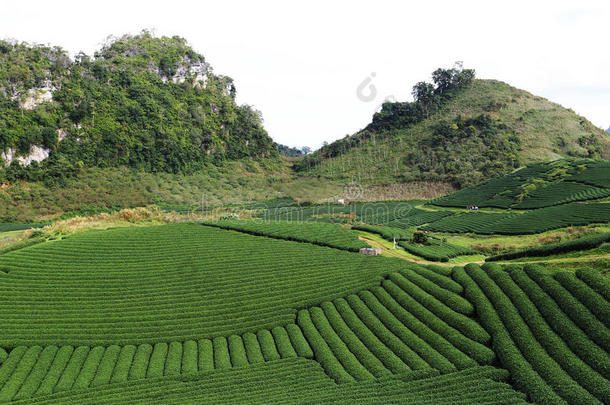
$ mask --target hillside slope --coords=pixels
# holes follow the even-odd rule
[[[459,187],[476,183],[496,175],[508,172],[522,165],[565,157],[610,158],[610,136],[584,118],[557,104],[499,81],[474,79],[467,84],[445,92],[442,100],[434,105],[434,112],[421,108],[422,100],[411,103],[386,103],[367,128],[351,136],[335,142],[307,157],[297,168],[303,173],[314,174],[334,179],[341,178],[368,184],[397,181],[432,180],[449,182]],[[417,100],[418,93],[419,82],[413,90]]]
[[[110,167],[127,166],[150,172],[190,173],[211,164],[243,158],[279,157],[274,143],[263,128],[260,113],[249,106],[235,104],[236,89],[231,78],[213,73],[210,64],[180,37],[154,37],[147,30],[138,35],[111,38],[93,57],[80,53],[72,61],[62,48],[5,41],[0,41],[0,170],[0,183],[21,180],[59,182],[75,173],[82,167]]]

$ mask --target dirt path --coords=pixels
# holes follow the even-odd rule
[[[364,236],[359,236],[359,239],[369,243],[372,247],[381,249],[383,253],[389,256],[399,258],[408,261],[420,264],[432,264],[444,266],[455,266],[455,264],[446,263],[438,262],[434,262],[423,260],[419,260],[406,257],[398,252],[388,249],[382,244],[374,240]]]

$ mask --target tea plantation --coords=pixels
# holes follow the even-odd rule
[[[379,403],[433,404],[602,403],[610,402],[610,304],[610,281],[591,269],[551,275],[534,266],[505,268],[495,265],[456,267],[424,267],[403,260],[366,256],[348,251],[357,238],[334,224],[242,223],[235,221],[204,225],[193,223],[88,231],[0,255],[1,319],[0,348],[0,403],[30,404],[199,403]],[[324,237],[334,247],[318,246]]]
[[[560,272],[533,264],[509,264],[505,262],[592,250],[609,242],[608,232],[596,232],[592,225],[610,223],[610,203],[605,202],[608,171],[605,162],[576,161],[534,165],[429,203],[391,202],[313,205],[284,204],[247,206],[242,209],[253,219],[174,223],[82,231],[41,243],[43,230],[0,250],[0,404],[164,404],[203,403],[226,404],[520,404],[610,404],[610,280],[603,270],[568,261]],[[469,238],[505,237],[520,238],[535,234],[573,226],[590,226],[583,237],[519,249],[486,258],[463,242]],[[397,244],[393,257],[358,254],[365,242],[381,244],[386,255]],[[442,262],[438,265],[415,264],[412,254],[423,262]],[[497,208],[473,211],[473,204]],[[471,210],[455,209],[465,203]]]

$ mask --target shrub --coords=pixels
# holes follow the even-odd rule
[[[158,343],[154,345],[152,353],[150,357],[146,378],[150,378],[161,377],[164,375],[164,370],[168,352],[168,343]]]
[[[381,304],[395,316],[403,325],[407,325],[409,329],[415,333],[441,354],[458,369],[462,369],[479,365],[475,361],[456,348],[442,336],[435,332],[394,300],[388,292],[381,287],[374,287],[371,291],[373,292]],[[495,356],[491,356],[492,361]]]
[[[587,268],[583,268],[576,271],[576,276],[596,291],[603,297],[608,301],[610,301],[610,280],[602,276],[599,272],[592,269]]]
[[[515,271],[511,271],[510,274],[514,281],[524,290],[548,323],[553,329],[571,349],[576,354],[591,367],[607,379],[610,378],[610,360],[604,350],[591,341],[587,335],[562,310],[556,301],[552,298],[533,280],[524,272],[518,269]]]
[[[127,345],[122,347],[117,360],[110,382],[113,383],[122,383],[127,381],[128,379],[130,369],[136,353],[137,349],[134,345]]]
[[[313,358],[313,352],[307,341],[304,336],[300,328],[295,324],[287,324],[286,329],[292,344],[298,356],[310,359]]]
[[[349,295],[346,299],[350,306],[367,327],[391,350],[406,364],[412,369],[420,369],[430,367],[416,352],[407,346],[390,331],[383,324],[368,308],[357,295]]]
[[[214,365],[216,369],[224,369],[231,368],[231,362],[229,352],[227,339],[224,337],[217,337],[213,339]]]
[[[129,372],[129,380],[141,379],[145,378],[153,349],[152,345],[148,344],[140,344],[137,349],[131,368]]]
[[[53,389],[59,380],[75,349],[71,346],[62,346],[58,351],[48,371],[36,391],[36,395],[48,395],[53,393]]]
[[[245,366],[249,364],[243,341],[241,337],[236,335],[231,335],[228,339],[228,345],[231,362],[232,366],[235,367]]]
[[[412,271],[422,276],[438,285],[441,289],[447,290],[456,294],[462,294],[463,288],[457,283],[451,279],[450,274],[451,274],[450,270],[444,275],[432,270],[430,270],[422,266],[413,266]]]
[[[546,273],[540,267],[533,265],[528,265],[523,268],[530,277],[539,284],[542,289],[553,298],[562,309],[590,338],[606,351],[610,351],[610,330],[602,323],[581,303],[570,294],[553,278]]]
[[[374,356],[378,358],[388,370],[395,374],[408,372],[412,369],[406,364],[392,351],[364,324],[345,299],[341,298],[334,301],[335,307],[345,322],[354,333],[371,352]]]
[[[575,276],[574,273],[562,272],[558,272],[554,274],[554,278],[579,301],[583,304],[602,322],[608,327],[610,327],[610,305],[603,297]]]
[[[111,379],[113,371],[116,365],[122,348],[116,345],[108,346],[105,351],[97,369],[95,376],[92,381],[91,386],[95,387],[96,386],[104,385],[109,383]]]
[[[442,302],[454,311],[467,315],[473,314],[474,309],[472,304],[457,294],[449,290],[443,288],[412,270],[405,271],[400,271],[400,274],[437,299]]]
[[[485,270],[507,296],[516,308],[521,318],[528,326],[535,338],[549,355],[569,376],[569,378],[559,371],[554,364],[555,370],[554,376],[559,380],[555,383],[560,383],[568,378],[572,379],[580,385],[574,389],[574,383],[567,383],[567,390],[571,387],[574,391],[574,395],[578,395],[582,400],[594,402],[593,398],[579,388],[581,386],[602,402],[607,403],[610,398],[610,385],[604,384],[606,380],[593,370],[568,348],[566,344],[551,328],[535,306],[525,293],[511,278],[506,272],[496,266]]]
[[[198,345],[199,353],[198,362],[199,372],[209,371],[214,370],[214,353],[213,344],[211,340],[208,339],[198,340]]]
[[[424,324],[446,339],[458,349],[481,364],[490,364],[495,358],[494,353],[487,347],[467,337],[457,329],[455,329],[407,293],[395,283],[390,280],[385,280],[382,284],[383,288],[406,310]],[[490,339],[489,334],[487,339]]]
[[[0,390],[0,401],[10,401],[15,396],[22,385],[35,365],[42,351],[41,346],[35,346],[28,349],[23,355],[14,370],[14,371]]]
[[[265,329],[257,332],[258,339],[265,361],[278,360],[281,358],[277,349],[272,335],[270,331]]]
[[[354,378],[348,373],[337,359],[326,342],[315,327],[307,310],[300,310],[297,315],[297,323],[301,328],[313,351],[316,359],[322,366],[330,377],[338,383],[353,382]]]
[[[405,241],[399,241],[398,244],[408,252],[431,261],[442,262],[448,262],[451,258],[463,255],[470,255],[479,253],[469,248],[451,244],[444,242],[440,242],[430,243],[426,245],[415,245]]]
[[[182,374],[187,374],[196,373],[198,370],[198,350],[197,343],[192,340],[184,342],[183,348],[182,359],[182,368],[181,370]]]
[[[456,371],[456,367],[423,339],[408,328],[387,309],[379,301],[370,291],[363,291],[358,294],[362,300],[368,307],[373,314],[383,323],[385,327],[411,348],[423,360],[431,367],[439,370],[444,373],[445,372]]]
[[[183,346],[181,342],[171,342],[169,346],[164,368],[164,376],[175,376],[180,375],[182,366]]]
[[[399,229],[389,227],[385,226],[363,225],[354,225],[351,229],[357,230],[366,231],[364,232],[374,233],[379,235],[385,239],[391,242],[395,240],[405,240],[410,239],[410,235],[406,231]]]
[[[261,349],[260,345],[256,336],[253,333],[249,332],[243,335],[243,339],[246,352],[249,364],[253,364],[262,363],[265,361]]]
[[[309,310],[312,322],[321,336],[337,359],[343,366],[347,372],[359,381],[374,378],[350,351],[344,342],[337,336],[320,307],[314,307]]]
[[[69,390],[73,385],[82,368],[84,363],[87,358],[90,351],[90,348],[86,346],[79,346],[74,351],[56,386],[54,387],[53,392]]]
[[[296,223],[277,221],[245,221],[227,221],[203,222],[204,225],[239,231],[259,236],[263,236],[300,242],[304,242],[356,252],[361,248],[369,246],[366,243],[358,239],[357,236],[335,224],[326,223],[306,222]]]
[[[47,374],[55,357],[59,350],[57,346],[46,346],[40,354],[35,365],[21,387],[18,392],[13,398],[15,400],[28,398],[33,396]]]
[[[271,330],[273,336],[276,343],[277,348],[281,358],[297,357],[297,354],[290,341],[290,339],[285,328],[277,326]]]
[[[320,305],[327,319],[332,327],[351,352],[355,355],[360,362],[373,376],[377,377],[391,375],[390,371],[386,368],[380,360],[374,356],[371,352],[361,341],[345,322],[340,315],[332,302],[325,302]]]
[[[434,297],[398,273],[392,273],[389,278],[398,286],[437,316],[445,322],[462,333],[468,338],[480,343],[488,343],[490,339],[489,334],[478,324],[473,320],[461,314],[454,311]]]
[[[453,269],[453,277],[464,287],[466,296],[475,306],[480,320],[487,330],[489,330],[494,339],[493,344],[494,350],[503,367],[509,370],[517,388],[527,393],[531,400],[536,403],[546,404],[563,402],[546,383],[525,359],[521,351],[515,344],[490,301],[473,279],[470,273],[483,273],[478,266],[469,264],[464,268]]]

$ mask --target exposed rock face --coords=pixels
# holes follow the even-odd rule
[[[193,83],[197,86],[206,87],[208,79],[209,65],[203,61],[192,61],[185,57],[179,65],[177,70],[171,79],[175,83],[184,83],[187,78],[193,78]]]
[[[4,160],[7,167],[9,165],[16,159],[22,166],[26,166],[30,165],[33,161],[40,162],[44,160],[49,157],[50,150],[42,146],[35,145],[31,147],[30,152],[27,156],[17,156],[15,150],[11,148],[2,152],[0,155]]]
[[[53,93],[56,89],[50,80],[46,80],[41,86],[29,89],[24,95],[17,93],[12,95],[13,100],[18,99],[21,108],[26,110],[30,110],[34,108],[38,105],[47,102],[52,101]]]
[[[202,60],[192,60],[185,56],[178,64],[176,72],[170,77],[162,73],[160,68],[151,62],[148,67],[149,71],[156,74],[161,77],[162,81],[166,83],[171,80],[174,83],[182,84],[188,79],[192,79],[194,86],[205,88],[209,79],[208,74],[212,72],[209,64]]]

